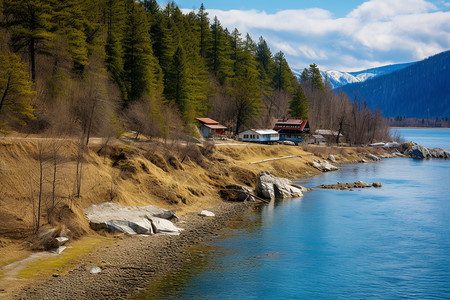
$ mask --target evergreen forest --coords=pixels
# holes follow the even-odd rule
[[[173,1],[161,6],[154,0],[0,0],[0,130],[5,132],[11,130],[29,133],[80,136],[88,144],[90,136],[117,137],[129,130],[148,137],[177,138],[184,136],[197,135],[195,118],[207,116],[221,122],[235,134],[249,128],[270,128],[273,118],[309,118],[312,129],[323,128],[338,130],[350,136],[355,127],[363,131],[358,138],[350,139],[349,143],[360,143],[386,137],[386,132],[380,124],[386,124],[380,113],[373,113],[359,101],[350,102],[346,95],[335,93],[327,82],[322,80],[318,67],[312,63],[303,73],[300,83],[293,74],[282,52],[272,53],[264,37],[254,38],[235,29],[224,28],[217,17],[211,18],[203,5],[197,10],[184,14]]]

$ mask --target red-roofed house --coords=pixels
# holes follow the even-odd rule
[[[221,135],[225,135],[225,131],[227,128],[216,121],[209,118],[196,118],[201,124],[200,129],[202,136],[206,138],[210,138],[211,137],[215,134]]]
[[[273,129],[280,134],[280,141],[285,141],[283,140],[292,141],[299,144],[302,140],[305,134],[309,134],[310,128],[308,120],[293,119],[276,119],[275,124]]]

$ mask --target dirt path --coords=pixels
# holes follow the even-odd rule
[[[226,203],[210,209],[217,215],[208,219],[194,214],[183,216],[177,226],[185,229],[180,236],[159,235],[153,236],[127,236],[115,243],[98,247],[83,259],[83,263],[77,266],[66,274],[50,278],[45,282],[36,287],[30,286],[17,295],[16,299],[125,299],[138,293],[152,280],[168,271],[181,267],[183,263],[190,259],[186,250],[189,246],[206,241],[219,234],[229,220],[250,213],[251,205],[240,203]],[[91,269],[95,266],[101,267],[102,271],[97,274],[90,274]]]

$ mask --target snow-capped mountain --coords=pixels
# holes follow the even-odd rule
[[[379,67],[365,70],[357,72],[345,72],[333,70],[325,71],[321,71],[322,76],[325,81],[325,77],[327,77],[330,83],[333,88],[338,88],[345,85],[352,83],[363,82],[370,79],[383,75],[389,74],[407,67],[415,63],[411,63],[397,64]],[[293,69],[294,73],[299,79],[303,70]]]

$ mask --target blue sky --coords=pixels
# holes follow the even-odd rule
[[[270,46],[273,53],[280,51],[284,52],[291,67],[301,69],[314,62],[323,70],[355,71],[390,64],[417,61],[450,49],[450,0],[320,0],[276,1],[254,0],[247,1],[229,0],[179,0],[175,2],[186,12],[199,7],[203,1],[211,20],[217,15],[223,26],[232,30],[236,27],[244,36],[247,32],[256,40],[262,35]]]

